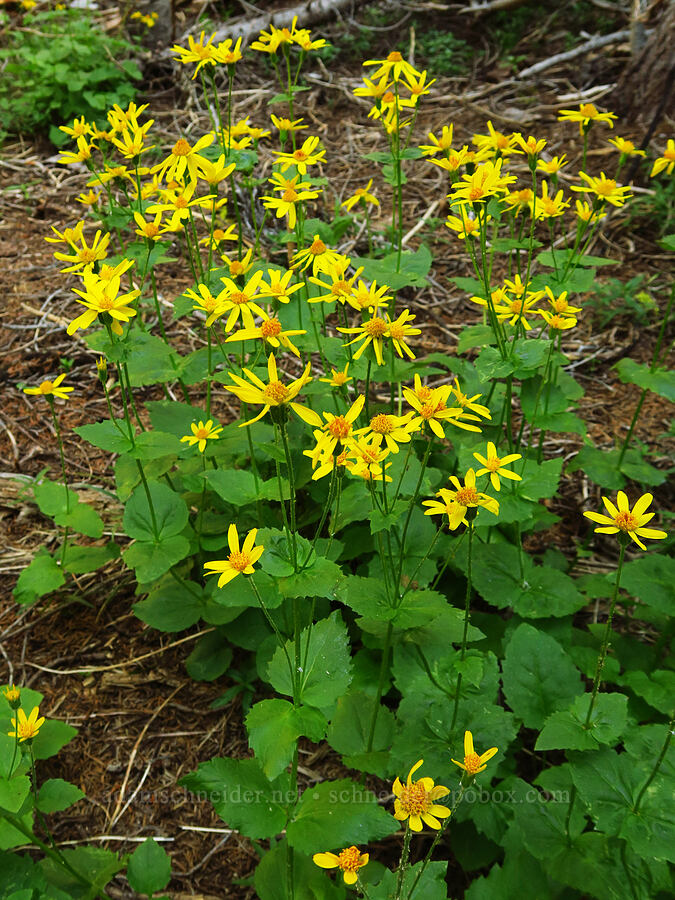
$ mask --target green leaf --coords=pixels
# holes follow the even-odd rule
[[[228,669],[232,660],[232,649],[225,641],[225,636],[220,630],[216,630],[200,637],[186,661],[186,669],[191,678],[197,681],[214,681]]]
[[[475,366],[481,382],[486,382],[498,378],[505,377],[513,372],[515,367],[513,362],[508,359],[504,360],[500,351],[494,347],[488,346],[483,348],[475,361]]]
[[[295,900],[344,900],[345,894],[344,885],[337,881],[333,882],[307,855],[290,850],[285,840],[282,839],[264,853],[256,869],[254,877],[256,896],[259,900],[292,900],[288,888],[288,873],[289,857],[292,861],[294,878],[293,888]]]
[[[41,727],[38,734],[33,743],[33,751],[36,759],[47,759],[56,754],[78,734],[77,729],[67,723],[54,719],[47,719]]]
[[[529,728],[541,728],[547,716],[569,704],[583,689],[579,673],[571,660],[557,641],[545,632],[523,623],[515,630],[507,647],[502,667],[504,692],[507,703]]]
[[[37,806],[43,813],[47,814],[67,809],[85,796],[84,792],[80,790],[77,786],[59,778],[52,778],[44,782],[39,789]]]
[[[554,749],[577,750],[595,750],[601,744],[615,744],[624,732],[627,721],[627,696],[620,694],[598,694],[588,728],[585,724],[591,695],[587,694],[577,697],[569,710],[555,712],[547,718],[535,746],[536,750],[544,751]]]
[[[378,803],[374,794],[348,779],[333,782],[327,781],[307,788],[301,797],[292,820],[287,827],[287,838],[290,845],[301,852],[309,854],[333,848],[341,848],[352,845],[366,845],[371,841],[379,840],[399,830],[399,823]]]
[[[649,464],[645,459],[641,450],[634,448],[628,450],[621,465],[621,472],[630,479],[646,485],[659,485],[664,483],[666,479],[666,472],[660,470]]]
[[[156,842],[153,838],[147,838],[130,856],[126,873],[130,885],[135,892],[150,895],[164,889],[167,885],[171,876],[171,863],[169,855]]]
[[[421,861],[407,869],[404,876],[401,896],[409,898],[415,884],[414,900],[444,900],[448,897],[446,881],[446,876],[448,867],[445,861],[432,862],[427,865],[417,882],[418,876],[423,865]],[[387,869],[381,880],[375,885],[368,885],[369,900],[389,900],[396,895],[397,874]],[[490,900],[497,900],[497,896],[493,895]]]
[[[236,507],[242,506],[255,501],[258,497],[255,478],[251,472],[246,470],[223,469],[205,471],[204,476],[209,486],[224,500],[229,504]]]
[[[572,778],[581,798],[599,829],[610,834],[617,834],[625,817],[632,809],[637,791],[637,778],[640,777],[636,771],[635,764],[628,754],[618,754],[610,749],[602,749],[593,753],[575,754],[570,756]]]
[[[63,484],[46,480],[32,486],[36,502],[40,510],[43,514],[53,518],[57,514],[65,512],[68,505],[72,507],[79,503],[79,497],[76,492],[66,488]]]
[[[344,694],[351,680],[351,662],[347,629],[336,611],[330,618],[320,620],[310,629],[302,629],[300,645],[307,650],[303,652],[303,662],[297,700],[308,705],[320,708],[328,706]],[[281,648],[277,648],[268,668],[268,680],[279,693],[294,696],[294,691],[286,658]],[[288,641],[285,646],[290,659],[294,659],[295,648],[292,641]]]
[[[478,346],[494,345],[497,342],[491,326],[479,324],[464,328],[460,334],[457,346],[457,354],[462,353],[469,349]]]
[[[148,481],[147,485],[154,514],[154,521],[144,486],[140,484],[133,492],[125,507],[123,522],[125,532],[132,538],[142,541],[162,540],[179,534],[188,522],[188,509],[184,500],[166,484],[155,481]]]
[[[12,813],[18,813],[31,789],[30,777],[23,775],[15,775],[10,780],[0,776],[0,808]]]
[[[196,771],[179,780],[180,785],[209,800],[217,813],[230,827],[253,839],[262,839],[275,836],[284,828],[286,820],[285,804],[281,801],[286,797],[289,785],[288,777],[284,774],[272,781],[268,780],[262,771],[259,761],[255,759],[238,760],[222,758],[215,758],[199,765]]]
[[[122,557],[127,566],[134,569],[138,583],[147,584],[158,579],[189,554],[190,550],[190,543],[188,539],[180,535],[162,538],[160,543],[138,540],[123,552]]]
[[[675,371],[658,367],[653,370],[646,364],[640,364],[629,358],[624,358],[614,366],[622,382],[634,384],[643,389],[649,390],[665,398],[671,403],[675,403]]]
[[[205,601],[202,587],[193,583],[185,586],[171,581],[161,584],[144,599],[134,604],[133,612],[140,620],[162,632],[177,632],[189,628],[199,620],[204,609]]]
[[[675,616],[675,558],[655,553],[650,553],[628,563],[623,566],[621,578],[621,587],[632,595],[636,596],[644,603],[669,616]]]
[[[333,598],[344,577],[340,566],[333,562],[322,557],[315,557],[314,562],[306,568],[299,572],[277,577],[277,587],[282,597],[290,598],[299,597],[320,597]]]
[[[473,581],[476,589],[486,601],[499,608],[511,606],[518,615],[527,618],[561,617],[574,613],[585,605],[585,598],[576,588],[572,579],[564,573],[548,567],[535,565],[530,556],[523,552],[521,557],[517,548],[509,544],[479,544],[474,549]],[[521,560],[523,574],[521,579],[520,572]]]
[[[628,687],[636,694],[647,702],[652,707],[670,716],[675,712],[675,671],[661,669],[648,673],[640,670],[628,672],[620,679],[620,683]]]
[[[78,502],[67,511],[60,512],[54,516],[54,523],[63,527],[67,527],[76,532],[94,538],[100,538],[103,532],[104,524],[99,514],[92,507],[85,503]]]
[[[172,455],[177,455],[186,449],[186,445],[181,443],[178,437],[170,433],[152,430],[142,432],[135,438],[135,447],[128,453],[132,458],[142,460],[153,460]]]
[[[406,286],[424,287],[427,283],[426,276],[430,270],[432,262],[432,256],[426,245],[422,244],[417,251],[403,251],[399,265],[397,252],[391,253],[381,259],[372,259],[368,257],[352,257],[352,263],[353,267],[364,267],[364,278],[370,281],[377,281],[379,285],[385,284],[393,290],[397,290]]]
[[[124,418],[113,420],[104,420],[100,422],[76,427],[72,430],[91,444],[110,453],[128,453],[134,445],[129,438]]]
[[[39,863],[46,876],[50,886],[54,885],[68,892],[65,896],[81,898],[85,900],[103,894],[106,886],[118,871],[123,868],[123,863],[114,852],[94,847],[80,847],[73,849],[60,849],[59,856],[63,858],[57,862],[47,856]],[[62,860],[65,860],[66,864],[79,873],[82,880],[78,879],[65,868]],[[83,893],[82,879],[92,886]],[[46,897],[51,897],[51,893],[47,893]]]
[[[377,718],[370,751],[368,747],[373,713],[376,699],[358,691],[351,691],[338,699],[335,713],[328,729],[327,740],[334,750],[341,754],[346,765],[383,776],[385,775],[389,749],[393,740],[395,721],[393,713],[377,701]],[[356,766],[357,758],[360,765]]]
[[[16,602],[22,604],[31,604],[41,597],[54,591],[65,583],[65,577],[56,560],[44,548],[40,548],[32,561],[21,573],[13,592],[13,596]]]
[[[589,267],[590,266],[603,266],[618,265],[620,261],[614,259],[582,254],[577,256],[573,248],[566,249],[544,250],[537,257],[537,262],[548,267],[557,268],[566,268],[568,262],[570,262],[573,258],[575,266]]]
[[[375,534],[383,530],[389,530],[398,522],[401,517],[408,509],[409,503],[403,500],[398,500],[386,515],[381,510],[377,509],[372,510],[370,518],[370,528],[371,534]]]
[[[293,706],[290,702],[280,699],[270,699],[261,701],[253,706],[246,717],[246,726],[249,733],[249,742],[267,777],[273,779],[282,773],[292,760],[297,740],[301,735],[306,734],[314,741],[321,740],[325,732],[325,718],[316,710]]]
[[[567,471],[571,473],[581,470],[595,483],[609,490],[617,490],[625,486],[626,481],[619,469],[618,464],[620,450],[603,451],[587,444],[582,448],[567,466]]]
[[[113,540],[101,546],[82,546],[68,543],[63,562],[63,570],[76,574],[82,574],[94,571],[111,561],[120,557],[120,548]]]

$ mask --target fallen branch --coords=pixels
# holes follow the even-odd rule
[[[571,50],[560,53],[539,62],[523,70],[515,75],[515,79],[523,79],[539,73],[559,63],[568,61],[589,52],[611,44],[629,39],[631,34],[630,30],[626,29],[605,35],[595,36],[584,43]]]
[[[235,40],[241,37],[245,43],[253,36],[273,26],[278,29],[291,26],[293,19],[297,17],[301,27],[307,26],[323,20],[347,8],[353,8],[364,0],[307,0],[307,2],[285,9],[253,18],[231,23],[215,32],[214,44],[229,38]],[[183,36],[182,41],[186,40],[188,32]]]

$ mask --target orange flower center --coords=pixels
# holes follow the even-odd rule
[[[198,427],[194,434],[195,437],[201,440],[208,438],[210,432],[206,427],[202,426],[203,427]]]
[[[305,162],[308,158],[308,154],[301,149],[298,149],[293,152],[292,156],[296,161]]]
[[[238,571],[243,572],[250,564],[250,556],[240,551],[230,553],[228,559],[230,565]]]
[[[327,248],[323,241],[319,238],[315,238],[313,242],[309,248],[309,253],[313,255],[319,255],[325,253]]]
[[[174,202],[174,206],[178,209],[184,209],[188,207],[188,203],[187,199],[183,196],[178,196]]]
[[[474,751],[474,753],[464,757],[464,762],[466,770],[470,775],[476,775],[481,767],[481,761],[479,756]]]
[[[598,115],[597,108],[591,103],[585,103],[581,104],[579,112],[582,117],[586,118],[593,118]]]
[[[638,527],[638,522],[635,516],[631,512],[625,511],[620,511],[614,519],[616,527],[618,527],[621,531],[626,532],[635,531]]]
[[[281,404],[285,401],[288,394],[288,388],[279,381],[272,381],[264,389],[264,395],[266,402],[276,405]]]
[[[146,236],[151,237],[156,237],[159,233],[159,228],[157,224],[151,223],[147,223],[144,228]]]
[[[595,191],[598,195],[605,196],[609,196],[616,190],[617,186],[616,181],[612,179],[607,179],[605,180],[597,180],[595,186]]]
[[[501,460],[495,456],[493,457],[488,457],[486,463],[486,467],[490,472],[494,472],[498,470],[501,464]]]
[[[511,311],[517,314],[521,312],[523,305],[520,300],[513,300],[510,304]]]
[[[432,404],[426,404],[420,409],[420,414],[424,420],[428,420],[434,417],[436,410],[436,406]]]
[[[390,62],[401,62],[403,59],[401,53],[398,51],[393,51],[388,54],[387,61]]]
[[[96,254],[93,248],[84,248],[80,250],[78,255],[81,262],[86,263],[93,262],[96,258]]]
[[[191,148],[188,142],[184,139],[179,139],[174,146],[172,152],[172,156],[187,156],[191,152]]]
[[[333,377],[333,383],[336,385],[342,385],[346,384],[350,377],[343,372],[336,372]]]
[[[421,385],[417,391],[417,396],[419,400],[425,403],[431,399],[432,394],[432,390],[427,386]]]
[[[393,340],[403,341],[405,337],[405,327],[402,325],[391,324],[389,330],[389,335]]]
[[[549,324],[550,328],[557,329],[564,329],[565,327],[566,319],[557,314],[550,317]]]
[[[349,292],[350,288],[347,282],[343,280],[337,280],[331,287],[331,294],[338,295]]]
[[[24,740],[32,738],[36,736],[38,732],[30,722],[24,722],[26,723],[18,722],[17,728],[18,736],[20,740]]]
[[[554,310],[559,313],[563,312],[567,309],[569,304],[565,298],[559,297],[552,301],[552,305]]]
[[[411,816],[419,816],[424,813],[426,813],[432,804],[427,791],[421,782],[413,782],[412,784],[403,786],[399,801],[401,806],[406,813]]]
[[[395,99],[395,94],[391,91],[386,91],[381,98],[384,103],[393,103]]]
[[[246,293],[242,292],[235,292],[230,295],[229,299],[232,303],[236,305],[243,305],[248,303],[250,299]]]
[[[477,506],[479,498],[477,491],[472,487],[466,487],[460,489],[456,492],[455,501],[459,504],[466,507],[469,506]]]
[[[355,872],[359,869],[360,865],[361,854],[357,847],[353,846],[352,847],[345,849],[338,854],[339,866],[343,871]]]
[[[371,418],[370,427],[373,432],[381,434],[387,434],[392,432],[395,426],[390,416],[383,414],[379,414]]]
[[[103,294],[98,302],[98,308],[103,311],[108,310],[114,307],[114,300]]]
[[[373,338],[381,337],[387,332],[387,323],[380,317],[375,317],[364,324],[363,327],[364,332]]]
[[[344,416],[338,416],[331,421],[328,426],[328,430],[333,437],[340,439],[342,439],[348,436],[351,430],[351,425]]]
[[[675,148],[668,148],[664,151],[663,158],[670,160],[675,160]]]
[[[47,381],[42,382],[40,386],[40,391],[44,394],[48,394],[52,392],[53,388],[53,382],[49,380],[45,380]]]
[[[270,319],[263,322],[261,326],[261,334],[263,338],[276,337],[281,333],[282,327],[278,319]]]
[[[284,192],[282,196],[283,201],[292,203],[297,201],[298,197],[298,193],[294,189],[289,187]]]

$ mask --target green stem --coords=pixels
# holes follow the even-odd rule
[[[70,512],[69,490],[68,488],[63,443],[58,421],[55,410],[55,404],[52,396],[48,396],[48,400],[57,439],[65,494],[66,514]],[[61,550],[60,561],[62,567],[63,565],[68,543],[69,529],[67,525],[64,528],[64,538]]]
[[[373,705],[373,711],[370,724],[367,748],[368,753],[372,750],[378,714],[384,686],[384,682],[389,665],[389,655],[393,630],[393,623],[389,621],[386,632],[379,673],[376,694]]]
[[[285,420],[279,426],[284,453],[285,455],[290,487],[290,525],[292,542],[293,564],[297,572],[297,548],[296,525],[296,497],[294,469],[289,445]]]
[[[427,867],[431,859],[433,852],[440,841],[446,829],[463,798],[466,787],[463,778],[460,784],[460,789],[454,802],[451,808],[450,814],[443,822],[440,829],[436,833],[435,837],[420,866],[410,890],[407,895],[406,900],[412,900],[413,894]]]
[[[411,833],[409,821],[407,820],[400,863],[397,875],[396,887],[394,896],[394,900],[401,900],[401,896],[403,884],[404,876],[409,864],[409,856]]]
[[[673,733],[673,727],[675,723],[675,719],[672,715],[668,724],[666,737],[660,753],[651,772],[639,793],[632,810],[634,814],[638,814],[640,805],[645,793],[660,769],[667,752]]]
[[[466,648],[470,615],[470,610],[472,587],[472,552],[473,530],[473,519],[468,520],[468,532],[469,538],[467,552],[467,581],[465,597],[465,610],[463,632],[460,658],[463,663],[466,653]],[[462,672],[460,671],[457,676],[456,686],[451,727],[453,732],[457,719],[460,693],[462,681]],[[474,516],[478,509],[475,507],[467,509],[467,518],[470,511],[474,510]]]
[[[405,546],[407,534],[413,510],[416,505],[424,475],[428,462],[434,438],[430,436],[423,459],[420,472],[413,496],[410,503],[407,514],[402,533],[400,548],[400,558],[398,570],[398,576],[395,588],[396,595],[399,594],[405,555]]]

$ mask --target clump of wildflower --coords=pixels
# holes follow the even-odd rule
[[[484,467],[475,472],[477,477],[489,473],[492,486],[497,491],[501,490],[500,475],[510,480],[522,480],[521,476],[505,468],[511,463],[522,458],[522,454],[509,454],[500,458],[497,454],[496,447],[493,442],[488,442],[487,445],[486,457],[474,451],[473,457]]]
[[[435,495],[441,499],[423,501],[423,505],[428,506],[425,515],[444,514],[448,516],[448,525],[451,530],[455,530],[461,523],[466,525],[475,518],[478,507],[483,507],[496,516],[499,512],[499,502],[476,489],[476,472],[470,467],[464,478],[464,484],[454,475],[449,477],[454,489],[441,488]]]
[[[578,122],[580,134],[584,134],[594,122],[605,122],[610,128],[614,127],[613,120],[618,119],[616,115],[610,112],[600,113],[593,103],[581,103],[578,110],[560,110],[558,117],[558,121],[565,121]]]
[[[239,537],[236,525],[234,523],[229,526],[228,533],[228,542],[230,553],[227,560],[215,561],[205,563],[204,570],[207,575],[219,573],[218,588],[222,587],[240,574],[252,574],[254,570],[254,564],[258,561],[264,550],[264,546],[254,546],[257,532],[255,528],[249,531],[240,550]]]
[[[205,423],[201,420],[197,423],[191,423],[191,428],[192,434],[181,437],[181,442],[187,442],[191,448],[197,442],[199,452],[203,453],[207,445],[207,441],[212,439],[214,440],[219,438],[223,427],[214,425],[214,421],[210,419]]]
[[[407,820],[411,831],[420,832],[424,824],[435,830],[439,830],[441,826],[440,820],[450,817],[451,812],[446,806],[438,805],[435,801],[449,794],[449,789],[441,785],[435,785],[433,780],[429,777],[425,777],[413,782],[412,775],[424,764],[421,758],[411,769],[407,777],[406,783],[402,784],[397,776],[392,787],[395,797],[395,806],[394,817],[401,822]]]
[[[243,372],[248,380],[230,372],[230,378],[236,383],[232,386],[225,385],[226,389],[233,393],[243,402],[249,404],[262,404],[263,408],[259,414],[247,422],[240,423],[240,427],[252,424],[260,419],[272,409],[276,410],[280,407],[289,407],[307,423],[314,426],[321,426],[322,422],[317,413],[301,404],[293,401],[302,389],[311,379],[311,363],[308,363],[301,377],[286,385],[279,380],[274,354],[270,354],[268,361],[268,383],[266,384],[254,373],[244,367]]]
[[[343,850],[337,855],[331,852],[315,853],[313,856],[313,862],[318,866],[325,869],[338,868],[342,871],[344,882],[349,885],[355,884],[358,879],[358,870],[366,865],[369,860],[369,854],[360,852],[356,846],[352,846]]]
[[[668,535],[665,531],[644,527],[654,516],[653,512],[647,514],[647,510],[653,499],[653,495],[649,493],[643,494],[635,503],[632,510],[624,491],[618,491],[616,505],[606,497],[602,496],[602,500],[609,515],[588,511],[584,512],[584,516],[594,522],[599,524],[603,527],[595,528],[595,533],[614,534],[619,534],[627,536],[637,544],[642,550],[647,550],[640,538],[663,539]]]

